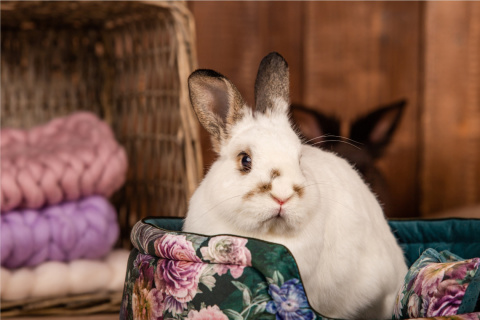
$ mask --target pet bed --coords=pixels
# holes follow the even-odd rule
[[[161,319],[162,317],[176,319],[326,319],[310,307],[295,260],[289,251],[284,246],[255,239],[228,235],[208,236],[181,232],[182,219],[146,218],[135,225],[131,235],[131,241],[135,248],[131,251],[128,264],[120,319]],[[449,280],[458,280],[455,284],[461,284],[461,295],[451,297],[452,290],[443,291],[456,306],[447,310],[445,302],[441,306],[448,314],[462,313],[455,316],[456,319],[480,319],[478,296],[480,289],[480,259],[474,259],[480,256],[480,220],[449,219],[436,221],[422,220],[390,221],[390,226],[402,247],[410,270],[405,279],[407,286],[413,281],[422,284],[417,278],[423,280],[421,270],[427,260],[430,266],[441,266],[445,272],[438,278],[439,286],[447,284]],[[398,294],[395,312],[399,319],[413,318],[403,311],[411,301],[404,299],[406,291],[403,287]],[[417,303],[428,300],[429,290],[424,297],[419,297]]]

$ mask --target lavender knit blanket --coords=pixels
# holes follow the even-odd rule
[[[0,138],[1,158],[1,177],[0,208],[2,213],[8,211],[19,208],[29,208],[34,209],[67,201],[75,200],[92,195],[101,195],[107,197],[123,185],[126,176],[127,164],[126,152],[123,147],[118,144],[109,126],[92,113],[86,112],[77,112],[65,117],[55,119],[44,125],[27,130],[11,129],[7,128],[1,130]]]
[[[1,265],[7,268],[16,268],[26,266],[35,266],[45,261],[69,261],[82,258],[89,259],[96,259],[105,256],[112,248],[118,238],[119,230],[116,212],[105,198],[98,196],[92,196],[76,201],[68,202],[58,205],[50,206],[40,210],[28,209],[8,212],[0,215],[0,237]]]

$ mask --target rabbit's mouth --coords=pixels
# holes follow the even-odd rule
[[[270,215],[261,222],[270,232],[275,233],[279,233],[281,234],[295,229],[295,222],[292,220],[287,211],[283,206],[279,206],[271,211]]]
[[[278,220],[284,220],[285,211],[280,205],[280,207],[275,214],[273,214],[265,219],[264,222],[266,222]]]

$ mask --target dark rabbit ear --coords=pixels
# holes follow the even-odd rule
[[[328,135],[338,136],[340,133],[340,124],[338,119],[326,115],[322,113],[298,104],[292,104],[291,109],[291,113],[293,121],[300,131],[304,139],[310,144],[315,144],[328,138]]]
[[[276,111],[287,113],[289,101],[289,74],[288,65],[284,58],[279,53],[273,52],[262,59],[258,71],[255,83],[255,100],[256,110],[263,113],[267,110]],[[280,99],[284,101],[279,101]]]
[[[376,110],[357,120],[352,125],[350,138],[363,144],[367,147],[374,158],[380,157],[385,148],[390,142],[393,135],[400,121],[404,108],[407,103],[407,100],[401,100],[391,104],[377,108]]]
[[[224,76],[212,70],[197,70],[190,75],[188,82],[191,102],[195,112],[201,124],[211,136],[214,149],[218,152],[220,144],[223,140],[228,138],[228,128],[242,118],[244,113],[245,104],[240,94],[234,85]]]

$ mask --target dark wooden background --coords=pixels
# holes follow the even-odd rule
[[[188,3],[196,19],[197,43],[199,67],[214,69],[224,74],[235,83],[249,104],[253,105],[253,85],[260,59],[271,51],[279,51],[290,65],[292,102],[304,104],[337,116],[347,123],[380,105],[405,97],[408,101],[402,121],[390,146],[378,165],[389,183],[392,200],[391,217],[431,216],[438,212],[480,203],[480,2],[312,2],[240,2],[199,2]],[[204,160],[207,167],[215,159],[206,135],[202,131]]]

